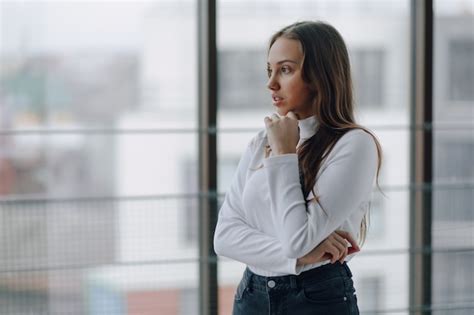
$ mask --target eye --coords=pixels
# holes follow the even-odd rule
[[[282,66],[281,69],[282,73],[287,74],[291,72],[291,68],[287,66]]]
[[[270,77],[272,73],[272,70],[269,68],[267,68],[267,76]]]

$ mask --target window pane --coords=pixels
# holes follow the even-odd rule
[[[471,84],[474,80],[474,62],[471,60],[474,55],[474,39],[470,38],[465,38],[461,39],[454,39],[449,42],[449,60],[450,74],[449,99],[453,101],[474,101],[474,91]]]
[[[408,248],[409,164],[409,64],[409,1],[276,1],[270,2],[259,1],[248,3],[222,0],[218,3],[217,26],[218,31],[219,79],[219,161],[238,160],[252,137],[264,127],[263,118],[275,111],[266,84],[266,63],[267,45],[271,35],[282,27],[298,21],[319,19],[328,22],[337,28],[346,41],[351,59],[355,90],[356,116],[359,122],[373,130],[379,138],[384,150],[384,159],[380,182],[388,198],[375,191],[371,209],[371,224],[364,250],[383,250],[394,247]],[[362,297],[360,308],[367,309],[408,308],[408,254],[404,253],[396,263],[392,263],[392,256],[383,254],[357,257],[350,263],[362,277],[356,279],[356,291],[360,285],[366,297]],[[220,292],[236,286],[242,275],[242,264],[224,258],[220,265],[235,265],[235,270],[228,267],[230,272],[220,273]],[[370,272],[362,272],[363,267],[370,271],[378,267],[381,278],[369,279],[364,285],[363,280]],[[220,299],[221,306],[232,304],[233,296],[224,295]],[[375,290],[380,293],[380,298],[372,305],[369,296]],[[226,180],[225,185],[219,185],[220,192],[225,193],[231,182]]]
[[[474,20],[472,13],[474,9],[474,1],[434,1],[434,80],[433,99],[434,105],[433,160],[433,177],[434,187],[432,192],[433,204],[433,216],[432,237],[434,249],[447,249],[451,251],[433,254],[432,285],[433,305],[452,305],[454,309],[451,314],[473,314],[472,294],[474,290],[474,279],[471,275],[474,243],[474,217],[473,213],[474,197],[474,169],[472,163],[474,156]],[[432,314],[444,314],[446,311],[437,311]]]
[[[386,52],[381,49],[360,49],[354,48],[351,55],[353,75],[355,88],[354,93],[357,101],[357,105],[363,107],[380,107],[384,105],[384,101],[382,98],[385,93],[384,77],[386,73],[385,66],[385,58]]]
[[[25,314],[196,314],[198,297],[198,278],[196,233],[198,212],[197,161],[197,62],[196,1],[167,2],[161,1],[0,1],[0,253],[0,307],[2,315]]]
[[[10,116],[9,123],[15,122],[14,128],[44,126],[72,127],[111,126],[123,116],[129,117],[131,113],[155,113],[168,114],[164,117],[151,116],[157,122],[171,120],[186,120],[188,124],[195,124],[196,92],[196,66],[195,14],[193,2],[186,2],[178,6],[155,1],[134,2],[20,1],[2,1],[0,14],[2,19],[0,56],[3,110]],[[191,117],[192,122],[187,121],[186,117]],[[180,116],[176,117],[178,107]]]
[[[406,289],[408,286],[408,278],[406,275],[409,271],[409,256],[407,250],[402,250],[398,249],[395,251],[392,246],[392,250],[384,255],[371,254],[367,251],[364,253],[361,252],[359,257],[354,258],[349,264],[352,270],[358,302],[359,309],[361,314],[377,314],[385,312],[392,313],[408,314],[405,310],[409,303]],[[386,267],[389,264],[392,268],[392,272],[387,272]]]

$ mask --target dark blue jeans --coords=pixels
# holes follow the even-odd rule
[[[342,264],[337,262],[333,264],[328,264],[302,273],[298,276],[292,275],[272,277],[265,277],[254,274],[247,268],[244,273],[243,277],[237,288],[234,301],[233,315],[313,315],[326,314],[330,315],[359,314],[351,272],[346,263]]]

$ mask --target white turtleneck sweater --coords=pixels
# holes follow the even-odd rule
[[[377,155],[376,146],[372,136],[364,131],[357,129],[348,132],[340,138],[329,155],[323,162],[317,175],[314,190],[319,199],[317,203],[311,191],[306,198],[307,206],[301,189],[297,154],[271,155],[265,158],[265,147],[267,143],[266,130],[259,132],[250,142],[239,163],[231,185],[220,210],[214,238],[214,248],[217,254],[245,263],[254,273],[264,276],[276,276],[295,274],[329,263],[329,260],[305,266],[296,266],[296,260],[305,255],[336,230],[344,230],[350,233],[357,239],[363,217],[367,210],[374,183],[377,165]],[[300,139],[298,146],[315,133],[317,119],[313,116],[299,121]],[[345,259],[350,260],[354,254]]]

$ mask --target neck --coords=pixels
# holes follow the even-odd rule
[[[300,130],[300,137],[301,139],[305,139],[309,138],[314,135],[318,123],[317,120],[316,116],[312,115],[314,116],[309,116],[303,119],[299,119],[298,121],[298,125]]]

